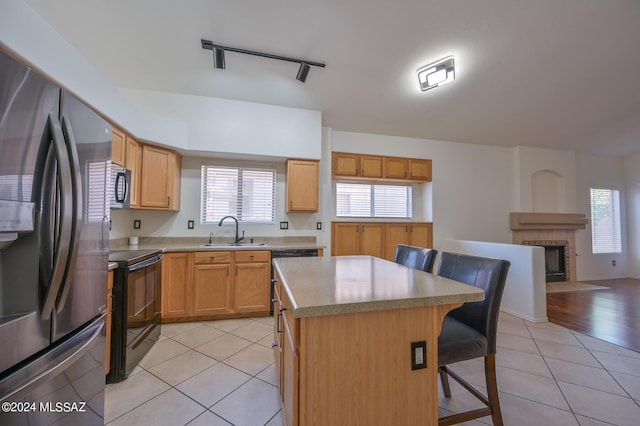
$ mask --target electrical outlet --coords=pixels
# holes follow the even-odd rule
[[[426,361],[426,341],[411,342],[411,369],[414,370],[423,369],[427,368]]]
[[[284,221],[280,222],[280,228],[281,230],[285,230],[288,229],[288,222]]]
[[[141,220],[137,219],[135,221],[134,219],[133,228],[136,229],[141,229]]]
[[[616,260],[612,260],[612,266],[614,266],[615,268],[616,264]]]
[[[317,222],[316,225],[316,229],[318,230],[322,230],[322,222]]]
[[[192,220],[188,220],[188,229],[192,230],[193,228],[194,230],[194,221]]]

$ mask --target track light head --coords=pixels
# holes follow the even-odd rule
[[[305,83],[307,77],[310,70],[310,65],[304,62],[301,62],[300,65],[296,78],[299,82]]]
[[[225,52],[223,48],[217,47],[213,47],[213,60],[214,68],[219,69],[225,69]]]

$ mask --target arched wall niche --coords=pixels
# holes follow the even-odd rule
[[[565,178],[560,174],[552,170],[539,170],[531,175],[531,181],[532,187],[531,191],[532,197],[532,210],[535,212],[562,212],[566,211],[566,187]]]

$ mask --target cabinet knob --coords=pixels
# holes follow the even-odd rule
[[[274,348],[278,346],[278,344],[276,343],[272,343],[271,346],[271,348]]]
[[[277,299],[273,298],[275,299],[271,299],[272,304],[273,303],[277,302]]]
[[[281,312],[287,310],[287,308],[282,306],[278,309],[281,311]]]

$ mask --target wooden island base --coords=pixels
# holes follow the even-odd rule
[[[460,305],[440,306],[370,312],[300,319],[299,382],[299,424],[323,425],[334,424],[366,425],[381,424],[394,425],[437,424],[438,411],[437,400],[438,389],[437,374],[437,340],[443,319],[447,312]],[[427,369],[411,370],[411,342],[427,341]]]

